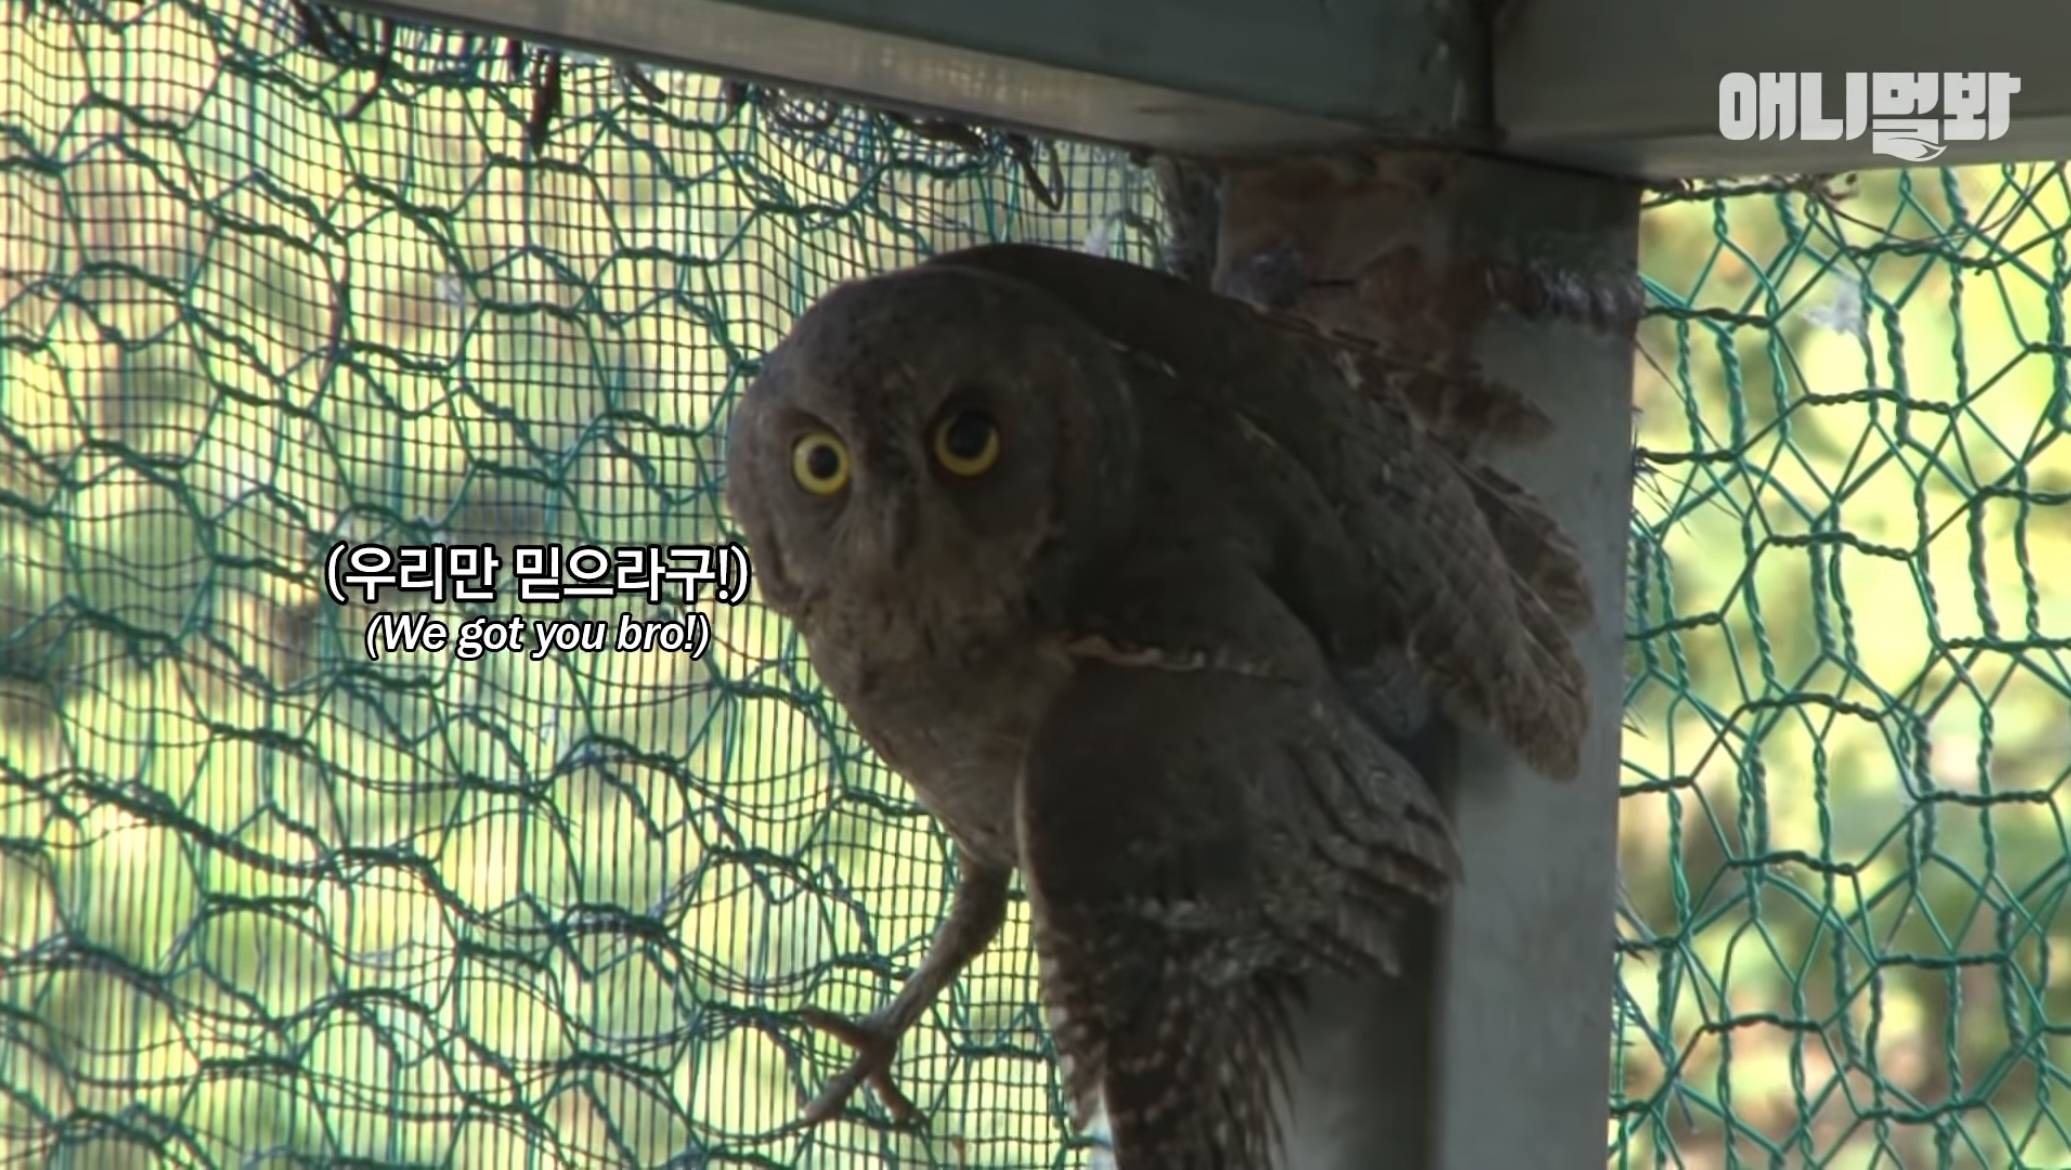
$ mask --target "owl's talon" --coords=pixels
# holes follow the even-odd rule
[[[890,1071],[900,1034],[885,1028],[874,1016],[855,1021],[809,1007],[799,1014],[803,1024],[826,1033],[858,1053],[846,1070],[832,1079],[802,1113],[806,1126],[816,1126],[835,1115],[862,1084],[868,1083],[897,1124],[905,1124],[917,1117],[919,1110],[897,1086]]]

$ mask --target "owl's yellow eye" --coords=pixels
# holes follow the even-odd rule
[[[828,431],[816,430],[803,436],[794,444],[792,465],[795,479],[807,490],[820,495],[831,495],[841,490],[849,481],[850,461],[846,447],[838,437]]]
[[[937,425],[934,433],[933,448],[936,459],[947,470],[959,476],[974,477],[987,471],[998,461],[1001,448],[1000,434],[992,419],[982,411],[966,409],[958,412]]]

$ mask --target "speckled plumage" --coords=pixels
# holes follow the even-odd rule
[[[1589,709],[1564,628],[1589,617],[1589,595],[1572,548],[1529,495],[1476,460],[1476,431],[1526,435],[1540,421],[1525,401],[1469,374],[1415,369],[1152,272],[1071,252],[995,245],[834,290],[773,351],[732,421],[728,491],[770,604],[795,621],[820,676],[870,742],[959,844],[962,874],[950,917],[897,1001],[861,1025],[814,1016],[859,1049],[858,1062],[807,1110],[824,1119],[865,1079],[905,1112],[887,1071],[898,1036],[998,929],[1011,869],[1024,868],[1052,1027],[1081,1118],[1106,1105],[1121,1170],[1265,1166],[1273,1145],[1285,1016],[1311,973],[1392,971],[1398,917],[1443,895],[1459,865],[1443,813],[1425,780],[1454,724],[1488,727],[1550,775],[1572,776]],[[980,475],[958,473],[929,439],[975,411],[1000,439],[995,462]],[[850,463],[838,491],[810,492],[794,459],[803,435],[837,435]]]

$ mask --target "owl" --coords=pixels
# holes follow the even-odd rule
[[[1590,710],[1567,631],[1590,619],[1590,595],[1573,547],[1535,499],[1479,461],[1480,440],[1534,434],[1546,421],[1521,398],[1467,370],[1427,371],[1147,269],[1071,251],[1005,245],[974,248],[831,290],[770,353],[729,424],[727,495],[768,604],[795,623],[822,683],[955,842],[959,884],[918,970],[869,1018],[806,1017],[855,1049],[855,1060],[804,1110],[807,1123],[825,1121],[865,1082],[898,1118],[915,1112],[889,1075],[899,1038],[997,933],[1017,867],[1027,888],[1044,1006],[1079,1123],[1105,1109],[1120,1170],[1264,1167],[1279,1146],[1292,1014],[1312,978],[1396,971],[1399,922],[1445,895],[1460,864],[1432,779],[1459,733],[1494,734],[1551,777],[1572,776]]]

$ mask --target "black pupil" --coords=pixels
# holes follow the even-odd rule
[[[949,452],[958,459],[971,460],[982,454],[993,431],[991,420],[981,412],[967,411],[958,415],[950,422],[944,437],[944,445]]]
[[[841,466],[841,457],[832,445],[823,442],[814,445],[807,456],[807,469],[815,480],[830,480],[839,473]]]

